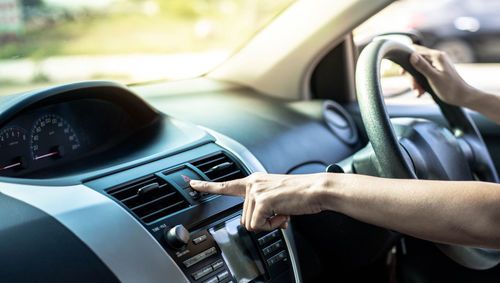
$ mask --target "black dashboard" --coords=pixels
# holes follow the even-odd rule
[[[11,259],[0,258],[4,270],[16,270],[22,265],[27,272],[0,272],[0,276],[9,280],[66,280],[79,273],[79,280],[108,281],[227,282],[300,282],[300,275],[293,229],[249,233],[239,225],[243,198],[199,194],[188,186],[191,179],[223,181],[244,177],[256,171],[267,171],[275,173],[307,173],[323,171],[326,165],[343,159],[359,146],[355,125],[339,107],[326,107],[322,101],[302,103],[265,98],[244,90],[221,94],[199,94],[195,98],[187,95],[181,100],[170,96],[162,102],[151,100],[156,109],[122,85],[106,82],[88,82],[68,85],[7,97],[0,102],[0,215],[10,220],[0,225],[2,239],[12,239],[9,243],[2,241],[0,251]],[[32,234],[21,233],[19,229],[31,230],[34,222],[38,231]],[[34,265],[24,259],[37,257],[41,260]],[[75,253],[87,261],[75,260]]]
[[[133,101],[127,101],[127,97],[117,92],[117,87],[95,85],[86,89],[74,85],[72,89],[52,90],[50,96],[43,98],[43,92],[36,95],[29,95],[21,96],[18,102],[2,103],[4,110],[0,130],[0,175],[14,177],[37,178],[48,178],[60,176],[70,170],[60,170],[72,162],[79,165],[72,167],[74,171],[81,171],[97,160],[103,160],[99,155],[108,154],[122,142],[137,135],[142,129],[153,126],[160,119],[158,113],[142,104],[132,107]],[[15,113],[7,113],[12,103],[24,106]]]

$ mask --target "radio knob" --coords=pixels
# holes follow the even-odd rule
[[[166,241],[169,245],[170,246],[175,249],[181,249],[185,247],[189,241],[190,237],[189,231],[181,224],[180,224],[170,228],[165,228],[164,233],[164,237]]]

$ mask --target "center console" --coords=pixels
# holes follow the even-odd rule
[[[278,230],[257,233],[249,232],[240,225],[240,214],[235,214],[215,221],[206,226],[191,232],[181,225],[166,228],[162,234],[158,235],[159,241],[164,243],[164,247],[189,279],[194,282],[293,282],[293,275],[285,240],[282,231]]]
[[[213,143],[210,143],[174,156],[86,183],[86,185],[107,195],[134,216],[168,254],[182,272],[187,280],[191,282],[297,282],[293,261],[293,253],[285,230],[277,229],[272,231],[248,232],[240,223],[243,198],[200,193],[191,189],[188,182],[192,179],[215,181],[225,181],[247,176],[251,171],[235,155]]]

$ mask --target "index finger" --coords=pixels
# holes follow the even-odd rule
[[[190,186],[194,189],[201,192],[211,193],[216,194],[234,196],[245,197],[246,189],[246,182],[243,178],[224,182],[210,182],[194,180],[190,180]]]

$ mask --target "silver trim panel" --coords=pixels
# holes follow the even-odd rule
[[[125,210],[109,198],[83,185],[53,187],[45,186],[35,186],[6,183],[0,183],[0,192],[31,205],[49,214],[65,226],[77,236],[105,263],[121,282],[189,282],[180,269],[173,260],[145,228]]]

